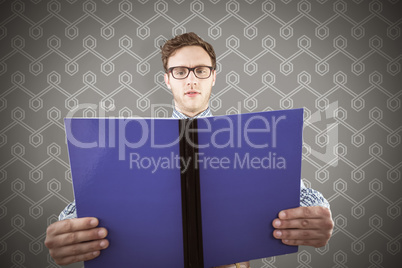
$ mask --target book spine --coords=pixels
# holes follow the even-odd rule
[[[200,183],[199,169],[197,164],[198,148],[196,145],[198,144],[197,121],[196,119],[184,119],[179,121],[179,132],[181,136],[180,142],[181,170],[181,183],[182,205],[183,233],[184,262],[186,268],[200,268],[204,267],[203,260],[202,225],[201,218]]]

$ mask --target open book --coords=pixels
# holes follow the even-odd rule
[[[109,248],[101,252],[99,257],[84,264],[88,267],[209,267],[296,252],[298,247],[288,246],[273,237],[272,222],[281,210],[299,206],[303,117],[303,109],[288,110],[188,119],[96,118],[65,118],[65,125],[78,217],[97,217],[101,225],[108,229]]]

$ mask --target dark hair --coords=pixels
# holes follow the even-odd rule
[[[170,56],[171,56],[179,49],[186,46],[199,46],[203,48],[207,52],[211,59],[213,69],[216,69],[216,56],[213,47],[208,43],[202,39],[196,34],[194,32],[184,33],[185,34],[178,35],[173,38],[169,40],[161,47],[162,61],[165,72],[168,72],[167,67],[168,60]]]

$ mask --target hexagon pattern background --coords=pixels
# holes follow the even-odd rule
[[[172,110],[172,95],[165,86],[159,48],[166,40],[177,34],[194,31],[215,47],[217,58],[217,81],[212,93],[210,105],[213,115],[219,115],[305,107],[305,119],[302,178],[306,184],[322,192],[330,202],[335,226],[332,238],[327,246],[320,248],[300,247],[299,253],[252,261],[252,268],[263,267],[399,267],[401,262],[402,150],[401,138],[402,130],[402,0],[215,0],[204,1],[196,0],[0,0],[0,11],[0,267],[58,267],[50,257],[44,243],[46,227],[57,219],[58,214],[73,198],[72,183],[64,131],[63,118],[67,116],[122,116],[170,117]],[[68,267],[83,267],[82,262]]]

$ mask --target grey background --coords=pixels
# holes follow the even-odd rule
[[[305,107],[306,122],[302,177],[307,184],[322,192],[330,202],[336,226],[329,244],[322,248],[301,247],[297,254],[252,261],[252,267],[399,267],[401,260],[401,191],[402,147],[401,143],[402,47],[402,2],[371,0],[338,1],[322,0],[292,1],[223,0],[195,1],[105,0],[101,1],[57,0],[24,0],[12,1],[2,0],[0,4],[0,225],[0,267],[56,267],[43,244],[47,225],[55,221],[59,213],[73,198],[72,186],[63,123],[63,118],[78,104],[92,103],[94,108],[80,109],[74,116],[97,116],[105,106],[105,116],[170,116],[172,95],[163,84],[163,71],[158,48],[163,41],[183,32],[194,31],[215,47],[218,59],[218,75],[210,105],[214,115]],[[82,263],[70,267],[83,267]]]

